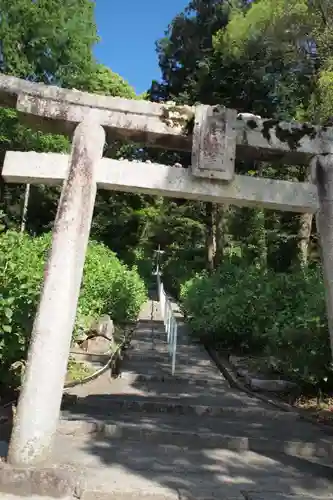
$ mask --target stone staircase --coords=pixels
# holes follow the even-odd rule
[[[262,500],[271,497],[278,499],[316,499],[333,498],[333,470],[331,466],[333,438],[324,434],[316,427],[300,420],[292,413],[283,412],[230,388],[202,347],[188,342],[185,326],[179,328],[179,344],[177,354],[176,376],[171,377],[171,362],[167,352],[166,338],[157,303],[154,304],[154,322],[150,321],[150,302],[143,309],[134,339],[125,359],[121,378],[112,381],[108,372],[98,379],[69,391],[78,396],[77,402],[63,411],[53,451],[52,464],[70,464],[82,471],[86,481],[84,500],[101,500],[142,498],[163,499],[184,498],[207,499],[213,498]],[[178,313],[180,325],[183,318]]]

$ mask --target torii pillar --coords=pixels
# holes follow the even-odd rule
[[[32,465],[42,461],[47,457],[52,445],[58,422],[72,334],[74,325],[86,251],[88,242],[97,188],[95,174],[97,164],[102,157],[105,140],[104,129],[92,119],[88,118],[78,125],[74,134],[67,178],[64,183],[59,203],[53,231],[52,244],[46,267],[43,287],[34,323],[28,357],[25,378],[19,400],[8,455],[8,462],[14,465]]]

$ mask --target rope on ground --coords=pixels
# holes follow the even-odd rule
[[[97,370],[92,374],[80,380],[72,381],[64,384],[64,389],[71,388],[75,387],[79,385],[83,385],[93,380],[94,380],[107,371],[121,354],[122,350],[130,343],[132,336],[136,326],[130,330],[128,335],[125,334],[122,342],[117,347],[115,351],[109,351],[102,355],[107,355],[111,354],[109,359],[105,365]],[[86,354],[90,354],[88,351]]]
[[[131,340],[134,330],[135,332],[136,325],[130,330],[128,335],[125,334],[123,339],[121,343],[117,346],[116,350],[103,353],[103,356],[110,355],[110,357],[105,365],[97,370],[92,374],[82,379],[69,382],[64,384],[64,391],[69,388],[72,388],[81,385],[83,385],[91,381],[96,379],[108,370],[112,365],[120,354],[121,354],[122,350],[128,346]],[[0,410],[7,408],[15,404],[16,400],[15,399],[1,406],[0,405]],[[88,352],[84,354],[92,354]]]

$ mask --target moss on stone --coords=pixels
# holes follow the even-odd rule
[[[185,105],[178,105],[172,101],[165,103],[162,107],[162,111],[161,120],[165,123],[170,127],[180,127],[183,133],[187,135],[193,131],[194,121],[194,112],[192,107]]]

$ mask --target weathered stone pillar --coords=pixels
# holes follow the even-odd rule
[[[102,156],[105,139],[104,129],[98,124],[88,119],[77,126],[73,139],[68,175],[64,183],[53,230],[52,245],[45,271],[45,276],[39,304],[34,323],[24,382],[20,396],[9,449],[8,460],[11,464],[20,465],[37,464],[46,458],[51,448],[58,421],[73,328],[75,320],[78,299],[96,194],[95,166]]]
[[[319,210],[316,216],[317,229],[320,235],[321,249],[321,255],[322,259],[325,289],[327,313],[328,322],[330,337],[331,352],[333,357],[333,155],[329,154],[324,156],[318,156],[312,160],[312,173],[313,179],[317,186],[319,203]]]

